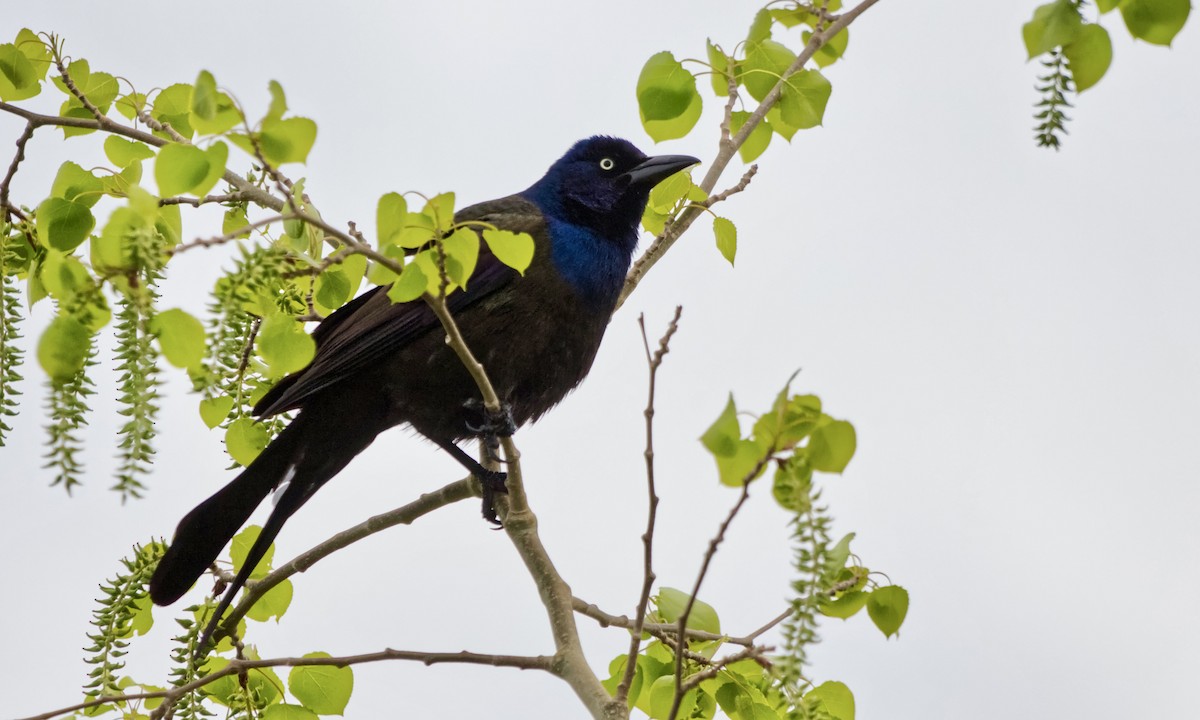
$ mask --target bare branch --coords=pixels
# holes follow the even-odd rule
[[[688,628],[685,633],[688,640],[718,641],[741,646],[749,646],[754,644],[758,637],[772,629],[788,618],[792,612],[790,608],[745,636],[728,636]],[[624,615],[618,616],[606,612],[597,606],[577,597],[572,600],[576,612],[594,620],[603,627],[617,627],[632,631],[635,625],[634,620]],[[678,629],[678,623],[642,623],[641,630],[658,638],[668,637],[673,639]]]
[[[197,207],[205,204],[216,203],[223,203],[244,201],[249,199],[244,193],[238,192],[218,195],[209,195],[203,198],[176,197],[164,198],[159,199],[158,203],[160,206],[171,205],[181,205],[185,204]]]
[[[711,196],[699,204],[706,208],[710,208],[714,205],[725,200],[729,197],[745,190],[758,170],[758,164],[752,164],[745,172],[740,180],[734,185],[724,191]]]
[[[90,100],[76,85],[65,67],[61,53],[61,45],[54,42],[51,46],[54,62],[64,84],[70,92],[102,125],[110,121]]]
[[[36,128],[34,123],[27,121],[25,129],[16,142],[17,151],[4,178],[0,183],[0,208],[8,214],[16,214],[24,219],[23,213],[10,206],[9,202],[10,192],[10,186],[21,163],[25,158],[25,149],[28,142],[32,137]]]
[[[614,697],[617,702],[625,703],[637,666],[636,660],[640,649],[641,637],[650,595],[656,576],[652,568],[653,541],[659,497],[656,493],[653,436],[653,425],[657,370],[661,366],[664,357],[669,351],[669,341],[677,330],[683,306],[677,306],[673,317],[659,343],[658,348],[652,355],[645,327],[644,315],[639,315],[638,322],[641,331],[649,373],[647,406],[644,411],[646,434],[646,444],[644,454],[647,472],[648,506],[647,528],[642,537],[644,548],[644,565],[643,584],[635,613],[635,623],[632,631],[625,670]]]
[[[117,123],[106,117],[103,122],[97,120],[40,114],[0,100],[0,111],[21,117],[36,127],[48,126],[57,127],[68,127],[98,130],[140,141],[152,146],[161,148],[171,142],[150,133]],[[239,192],[245,194],[248,200],[263,207],[279,211],[283,210],[284,202],[227,169],[222,178]],[[155,121],[150,126],[156,129],[163,128],[169,131],[176,141],[187,145],[187,140],[181,136],[167,125]],[[153,121],[147,113],[143,113],[142,122]]]
[[[416,500],[393,510],[372,517],[325,540],[280,566],[260,580],[249,582],[242,598],[221,624],[232,629],[259,599],[278,584],[296,574],[304,572],[329,555],[371,535],[391,527],[410,524],[419,518],[437,509],[476,495],[471,479],[467,478],[450,483],[435,491],[423,494]]]
[[[248,235],[256,230],[274,223],[294,218],[290,215],[275,215],[264,219],[256,221],[224,235],[208,238],[202,238],[168,248],[164,251],[169,255],[177,255],[192,249],[200,247],[209,247],[223,244],[243,237]]]
[[[394,650],[389,648],[378,652],[336,657],[289,657],[254,660],[240,658],[234,659],[219,670],[184,685],[163,691],[108,696],[22,719],[27,720],[47,720],[65,714],[109,704],[139,700],[160,699],[164,701],[152,714],[151,718],[162,718],[180,697],[226,677],[241,674],[250,670],[274,667],[329,666],[341,667],[390,660],[416,661],[428,665],[451,663],[510,667],[525,670],[533,669],[553,672],[553,658],[545,656],[524,656],[483,654],[466,651],[446,653]]]

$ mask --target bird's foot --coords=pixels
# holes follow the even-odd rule
[[[473,435],[484,438],[493,437],[508,437],[514,434],[517,428],[511,407],[508,403],[502,403],[498,411],[490,411],[481,400],[472,399],[464,402],[464,407],[475,419],[466,422],[466,428]]]
[[[482,492],[482,514],[485,520],[498,527],[503,527],[495,508],[495,499],[497,494],[507,494],[508,490],[505,483],[507,476],[506,472],[484,469],[482,473],[477,473],[476,477],[480,481]]]

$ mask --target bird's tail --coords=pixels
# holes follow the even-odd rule
[[[168,605],[180,598],[208,568],[261,502],[275,488],[286,483],[286,487],[214,614],[200,644],[201,648],[238,591],[245,583],[276,537],[285,521],[308,500],[317,489],[338,472],[374,439],[375,433],[355,432],[353,437],[329,437],[338,434],[335,429],[322,426],[315,415],[301,412],[238,477],[199,505],[180,521],[172,541],[150,581],[150,597],[156,605]]]

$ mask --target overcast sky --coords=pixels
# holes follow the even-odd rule
[[[911,591],[911,610],[899,638],[885,641],[865,617],[826,622],[810,676],[845,681],[856,694],[860,718],[1185,717],[1197,707],[1200,509],[1200,209],[1200,38],[1194,17],[1171,50],[1130,42],[1116,14],[1103,18],[1116,43],[1110,74],[1079,100],[1062,153],[1035,148],[1031,135],[1035,66],[1025,64],[1019,29],[1037,3],[884,2],[855,23],[846,59],[826,72],[835,86],[823,127],[772,145],[750,190],[721,207],[741,230],[737,269],[723,262],[704,226],[693,229],[615,317],[589,380],[541,423],[518,433],[531,501],[550,553],[576,594],[614,613],[631,613],[640,585],[645,486],[641,453],[645,369],[635,319],[643,311],[656,333],[680,303],[684,320],[661,375],[657,433],[661,506],[656,570],[662,584],[686,588],[735,492],[717,485],[710,458],[696,441],[732,392],[745,409],[763,409],[797,367],[796,389],[821,395],[829,413],[856,423],[860,451],[843,477],[822,478],[838,532],[858,532],[854,547],[865,563]],[[643,61],[658,50],[702,58],[707,35],[729,47],[745,36],[755,3],[610,1],[603,3],[218,3],[107,8],[83,1],[26,3],[4,11],[0,39],[25,26],[64,35],[69,52],[144,89],[191,81],[203,67],[253,111],[265,109],[268,79],[284,85],[293,112],[316,120],[320,133],[306,169],[295,168],[327,220],[372,226],[376,199],[385,191],[456,191],[462,205],[524,189],[574,141],[597,131],[629,137],[645,150],[714,157],[719,105],[710,96],[695,136],[654,148],[639,126],[633,88]],[[68,499],[41,467],[43,377],[30,360],[17,428],[0,454],[0,533],[5,581],[0,602],[2,717],[32,714],[76,701],[87,671],[80,660],[94,595],[133,543],[169,534],[183,513],[231,478],[219,433],[204,431],[185,377],[168,372],[157,464],[146,499],[123,506],[110,491],[117,415],[102,396],[86,436],[87,483]],[[504,535],[490,531],[471,501],[357,544],[296,578],[296,599],[282,624],[254,628],[262,656],[407,650],[550,653],[553,647],[532,584]],[[384,662],[359,668],[347,717],[582,717],[566,685],[533,672]],[[406,431],[390,430],[283,530],[275,557],[289,558],[335,532],[461,476],[458,465]],[[748,632],[780,611],[789,589],[788,517],[760,486],[730,532],[703,593],[732,634]],[[62,141],[42,130],[13,186],[14,199],[33,206],[45,196],[59,162],[88,152],[100,164],[99,137]],[[168,303],[202,313],[222,254],[193,252],[173,262],[163,289]],[[135,678],[165,684],[172,612],[159,610],[152,636],[137,641],[128,663]],[[590,658],[601,672],[628,638],[579,618]],[[22,125],[0,115],[3,167]],[[213,225],[185,220],[187,236],[213,235]],[[100,390],[111,395],[112,373],[103,369]]]

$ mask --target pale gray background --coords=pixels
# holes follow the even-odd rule
[[[835,87],[823,127],[771,147],[751,191],[720,208],[740,227],[738,267],[730,270],[700,226],[659,266],[615,319],[590,379],[556,413],[517,436],[546,545],[576,593],[614,612],[630,612],[640,583],[644,488],[641,453],[644,364],[634,318],[644,311],[656,333],[679,302],[685,317],[662,375],[658,431],[662,504],[657,568],[663,584],[686,587],[734,492],[716,485],[710,459],[695,440],[733,392],[746,409],[763,408],[797,366],[797,389],[820,394],[830,412],[856,423],[860,451],[844,477],[823,479],[839,531],[857,531],[856,552],[913,593],[902,637],[886,642],[864,617],[826,623],[811,676],[850,684],[862,718],[1183,717],[1195,713],[1200,625],[1196,624],[1200,383],[1198,208],[1200,42],[1193,19],[1170,50],[1130,42],[1117,16],[1104,18],[1116,41],[1116,63],[1101,85],[1080,99],[1063,153],[1036,149],[1030,137],[1035,66],[1025,64],[1019,29],[1037,3],[885,2],[855,24],[847,59],[827,72]],[[463,204],[525,188],[574,140],[597,131],[627,136],[647,150],[714,155],[718,102],[711,100],[695,137],[653,148],[638,124],[633,87],[644,59],[662,49],[702,58],[706,35],[730,46],[744,36],[756,3],[611,1],[603,3],[220,3],[188,4],[4,3],[0,39],[24,26],[65,34],[71,52],[146,89],[192,79],[202,67],[256,112],[265,108],[267,80],[281,80],[294,112],[317,120],[321,132],[302,176],[327,219],[373,225],[375,199],[386,190],[457,191]],[[42,376],[30,363],[19,427],[1,453],[0,538],[4,563],[0,717],[28,714],[76,701],[85,671],[80,658],[95,590],[133,543],[169,533],[183,513],[229,478],[219,434],[204,432],[181,373],[168,374],[157,470],[147,499],[122,507],[109,491],[113,452],[112,374],[105,369],[87,442],[88,483],[68,500],[41,468]],[[297,597],[283,624],[254,628],[263,656],[382,649],[539,653],[553,648],[532,585],[503,535],[489,531],[472,501],[358,544],[297,578]],[[358,668],[348,717],[581,717],[567,686],[536,673],[387,662]],[[427,444],[393,430],[287,525],[276,557],[289,557],[336,531],[460,476],[458,466]],[[761,486],[734,527],[703,592],[732,632],[746,632],[779,611],[789,583],[787,518]],[[21,203],[40,202],[61,159],[99,147],[98,137],[61,142],[44,130],[12,190]],[[169,302],[200,313],[222,254],[194,252],[173,263],[164,289]],[[138,641],[128,663],[136,678],[164,683],[172,613],[160,611],[152,637]],[[626,644],[626,635],[580,620],[590,656],[601,670]],[[0,116],[4,167],[21,125]],[[188,220],[187,235],[212,235],[214,226]]]

